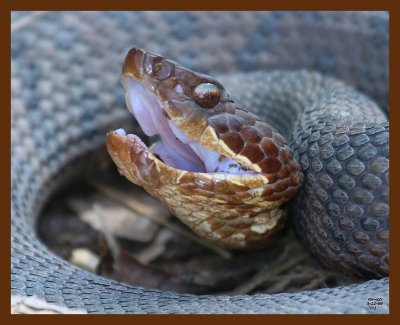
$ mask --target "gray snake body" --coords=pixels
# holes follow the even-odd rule
[[[259,12],[249,13],[51,13],[24,30],[14,32],[12,42],[12,257],[12,293],[25,296],[35,295],[48,301],[93,312],[200,313],[357,312],[368,312],[365,297],[383,297],[384,305],[378,312],[388,312],[388,278],[369,281],[359,285],[291,294],[220,297],[187,295],[138,288],[111,281],[80,270],[55,256],[37,239],[34,229],[35,220],[49,195],[68,181],[88,170],[96,158],[102,157],[105,133],[120,126],[126,119],[121,88],[118,84],[120,66],[127,49],[134,44],[175,59],[184,65],[211,74],[233,71],[246,71],[272,69],[310,69],[334,76],[349,83],[375,100],[384,108],[388,108],[388,16],[384,13]],[[228,89],[255,88],[236,93],[240,101],[254,103],[254,107],[261,107],[259,102],[291,106],[293,115],[302,101],[314,104],[294,126],[292,145],[303,169],[307,172],[304,190],[294,204],[300,210],[309,209],[311,219],[316,219],[323,203],[329,207],[319,234],[302,231],[306,241],[324,241],[318,248],[336,252],[342,240],[348,242],[347,228],[360,210],[377,215],[378,225],[369,219],[364,225],[366,232],[388,228],[388,179],[378,180],[371,176],[367,189],[362,187],[364,171],[373,169],[387,177],[388,142],[387,137],[389,127],[385,117],[370,100],[362,96],[356,98],[362,108],[373,107],[354,116],[354,112],[340,116],[340,128],[334,131],[331,124],[337,115],[323,115],[320,108],[325,106],[334,112],[337,107],[346,106],[347,94],[338,87],[334,102],[324,103],[324,96],[308,98],[306,89],[317,88],[326,81],[318,74],[273,72],[265,76],[259,72],[226,77],[224,84]],[[365,267],[356,272],[367,276],[387,274],[387,263],[383,270],[373,259],[365,258]],[[380,232],[380,245],[367,247],[375,257],[385,259],[380,249],[387,241],[388,234]],[[282,116],[274,117],[277,111],[265,109],[264,118],[272,117],[278,129],[287,130]],[[345,212],[348,220],[341,220],[342,232],[328,231],[334,217]],[[379,193],[379,206],[370,206],[370,196]],[[346,200],[345,194],[354,188],[356,201]],[[307,227],[307,216],[302,215],[296,227]],[[359,127],[347,135],[346,130],[356,119]],[[350,179],[339,173],[343,169],[355,178],[355,188]],[[331,134],[339,135],[338,140],[329,138]]]

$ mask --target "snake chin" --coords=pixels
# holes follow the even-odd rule
[[[158,136],[160,140],[152,144],[149,149],[156,157],[171,167],[191,172],[212,173],[249,174],[256,174],[256,172],[248,169],[233,159],[224,156],[217,152],[208,149],[193,140],[186,135],[184,131],[177,127],[173,121],[168,118],[159,99],[139,81],[132,78],[125,78],[124,83],[126,94],[126,101],[128,109],[135,117],[144,133],[149,137]],[[144,145],[143,141],[139,139],[136,135],[128,134],[122,128],[115,131],[118,135],[125,135],[129,137],[133,137],[138,141]]]

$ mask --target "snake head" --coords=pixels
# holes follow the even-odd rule
[[[260,246],[275,236],[282,227],[287,214],[281,206],[295,196],[301,184],[302,177],[299,165],[294,159],[285,139],[271,126],[253,114],[237,107],[221,84],[214,78],[195,72],[161,56],[133,47],[126,57],[122,73],[122,83],[125,88],[128,110],[132,113],[147,136],[159,136],[160,140],[148,148],[140,138],[121,129],[109,133],[107,137],[108,151],[122,174],[134,183],[141,186],[168,206],[170,210],[197,233],[226,247],[239,247]]]

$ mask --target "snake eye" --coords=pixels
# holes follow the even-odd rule
[[[201,83],[194,88],[193,93],[193,97],[197,104],[205,108],[211,108],[215,106],[219,103],[221,96],[221,92],[219,87],[214,84],[210,83]]]

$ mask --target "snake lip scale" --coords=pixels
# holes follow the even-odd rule
[[[12,12],[11,195],[11,291],[15,301],[41,301],[75,310],[93,313],[389,313],[389,124],[388,120],[389,68],[389,14],[384,12],[297,12],[49,12],[38,15],[27,12]],[[124,108],[123,93],[118,81],[121,64],[129,46],[133,46],[174,59],[184,66],[218,78],[204,77],[204,81],[192,88],[189,103],[201,105],[202,111],[211,114],[222,101],[226,107],[236,105],[267,121],[287,139],[288,150],[299,164],[303,175],[301,189],[287,205],[291,223],[307,249],[327,267],[370,279],[358,284],[291,293],[220,296],[191,295],[148,289],[116,282],[85,271],[54,255],[38,238],[35,225],[46,203],[56,192],[109,160],[105,145],[105,134],[109,133],[109,147],[125,141],[133,141],[137,149],[153,154],[151,162],[178,175],[176,170],[184,170],[189,193],[194,179],[187,175],[216,173],[249,179],[260,174],[243,159],[249,154],[240,155],[239,160],[229,153],[183,142],[192,129],[167,128],[187,147],[170,140],[171,146],[163,146],[162,140],[149,149],[135,136],[124,137],[133,119]],[[223,230],[223,243],[205,223],[197,230],[228,247],[239,246],[233,235],[236,224]],[[149,75],[156,73],[161,79],[181,66],[165,59],[143,71]],[[127,76],[135,70],[128,63],[123,72],[124,85],[127,91],[142,84]],[[165,88],[179,95],[185,95],[184,84]],[[240,140],[223,139],[226,148],[237,149]],[[238,192],[233,189],[223,197],[225,203]],[[159,97],[140,92],[148,99],[158,104]],[[151,124],[142,123],[142,131],[152,131]],[[380,299],[382,305],[370,306],[369,300]],[[165,155],[171,147],[180,155]],[[127,145],[130,157],[133,147],[131,142]],[[199,158],[206,152],[209,160]],[[181,77],[191,75],[187,70]],[[206,178],[199,183],[207,185]]]

